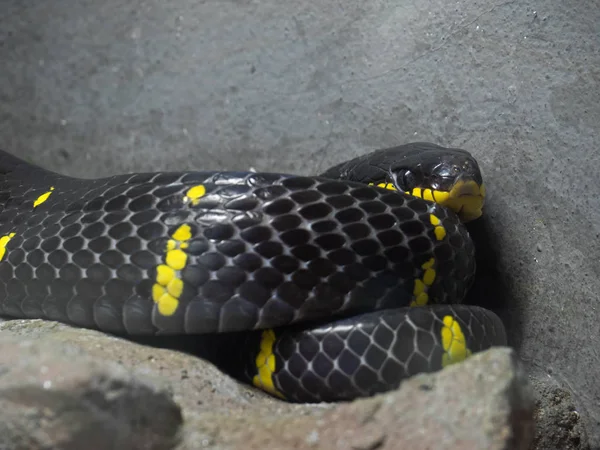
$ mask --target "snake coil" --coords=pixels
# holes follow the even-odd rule
[[[419,143],[376,151],[337,166],[316,177],[268,173],[206,171],[142,173],[90,180],[59,175],[0,151],[0,314],[18,318],[41,318],[120,335],[202,335],[230,340],[224,358],[253,384],[278,397],[300,402],[346,400],[396,388],[404,378],[422,372],[438,370],[486,348],[507,343],[504,329],[498,317],[483,308],[459,305],[472,283],[475,271],[474,246],[462,222],[479,217],[485,192],[477,162],[466,151]]]

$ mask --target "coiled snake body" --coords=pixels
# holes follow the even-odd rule
[[[474,246],[462,222],[479,217],[485,193],[477,163],[466,151],[418,143],[373,152],[335,167],[317,177],[245,172],[194,172],[130,174],[92,180],[67,177],[37,167],[6,153],[0,152],[0,314],[20,318],[42,318],[121,335],[216,334],[236,337],[227,358],[240,363],[239,370],[255,385],[276,396],[293,401],[322,401],[345,400],[396,388],[404,378],[420,372],[437,370],[483,349],[507,343],[501,321],[492,313],[479,307],[459,305],[471,285],[475,271]]]

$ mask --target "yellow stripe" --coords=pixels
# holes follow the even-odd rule
[[[184,251],[179,249],[180,248],[176,248],[168,251],[166,257],[166,262],[168,266],[175,270],[181,270],[185,267],[187,260],[187,255]]]
[[[257,370],[257,374],[253,378],[253,384],[257,387],[271,394],[284,399],[284,395],[275,387],[273,378],[276,368],[275,356],[273,350],[276,338],[275,332],[270,329],[263,331],[261,335],[260,348],[259,353],[257,354],[255,362]]]
[[[411,307],[425,306],[429,301],[428,288],[435,282],[436,272],[434,268],[435,264],[435,258],[431,258],[421,266],[424,271],[422,278],[416,278],[414,281],[413,294],[413,298],[410,304]]]
[[[190,239],[191,239],[191,229],[189,225],[187,224],[183,224],[174,232],[172,236],[174,240],[181,241],[186,241]]]
[[[450,192],[435,190],[433,193],[434,201],[440,204],[444,205],[450,196]]]
[[[413,295],[417,296],[425,291],[425,285],[423,281],[419,279],[416,279],[414,283]]]
[[[184,287],[184,283],[181,277],[181,272],[186,266],[188,255],[182,250],[188,247],[187,241],[192,238],[192,234],[191,227],[187,224],[183,224],[174,231],[166,246],[165,264],[161,264],[156,267],[156,276],[155,283],[152,290],[152,296],[154,301],[157,305],[158,312],[164,316],[170,316],[175,313],[179,305],[179,300],[183,292]]]
[[[176,299],[180,297],[182,293],[184,285],[182,280],[179,278],[174,278],[169,281],[169,282],[167,286],[167,290],[170,295]]]
[[[442,367],[443,367],[460,362],[471,356],[472,352],[467,346],[466,339],[459,323],[453,316],[448,315],[443,318],[443,325],[441,331],[441,341],[445,352],[442,357]]]
[[[6,246],[10,240],[14,237],[16,233],[12,232],[7,235],[0,237],[0,261],[4,258],[6,251]]]
[[[176,277],[176,273],[173,269],[166,265],[159,265],[157,268],[157,276],[156,280],[159,285],[163,286],[167,286],[170,280]]]
[[[437,263],[433,257],[421,265],[423,272],[422,277],[414,279],[413,293],[413,297],[410,304],[411,307],[423,306],[429,303],[429,299],[428,288],[434,284],[436,277],[435,263]],[[434,228],[434,233],[437,240],[442,240],[446,235],[446,231],[442,224],[441,220],[433,214],[430,214],[429,219],[431,224]]]
[[[406,193],[423,199],[428,201],[432,201],[449,208],[459,215],[460,219],[464,222],[473,220],[481,216],[486,194],[486,188],[484,184],[479,185],[473,180],[466,180],[468,181],[459,180],[454,185],[450,191],[435,190],[430,188],[415,187],[411,192]]]
[[[199,203],[199,199],[206,194],[206,189],[204,185],[196,185],[187,190],[184,201],[193,203],[191,205],[196,205]]]
[[[415,298],[414,303],[415,304],[411,306],[426,306],[429,300],[428,294],[426,292],[422,292]]]
[[[430,222],[434,227],[434,233],[436,237],[437,240],[443,240],[446,235],[446,231],[439,218],[433,214],[430,214]]]
[[[426,270],[432,268],[435,263],[435,259],[432,257],[425,263],[421,266],[424,270]]]
[[[433,214],[430,214],[430,223],[435,226],[440,225],[441,221],[438,217]]]
[[[424,275],[423,276],[423,281],[425,285],[430,286],[432,285],[435,279],[436,273],[436,271],[432,268],[430,268],[426,270]]]
[[[175,298],[169,294],[165,293],[159,298],[158,303],[158,310],[161,315],[165,316],[169,316],[173,315],[176,311],[178,307],[179,303],[178,299]]]
[[[33,202],[33,206],[34,208],[40,205],[46,201],[50,196],[54,190],[55,188],[50,186],[50,190],[42,194]]]
[[[397,190],[393,183],[382,182],[375,185],[375,183],[368,183],[369,186],[375,186],[380,188],[384,188],[384,189],[396,191]]]
[[[441,226],[437,226],[436,228],[435,226],[434,232],[437,240],[439,241],[443,240],[446,236],[446,232],[445,228]]]

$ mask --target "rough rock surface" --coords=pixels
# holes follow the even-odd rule
[[[40,332],[40,339],[33,338],[29,332],[21,336],[9,336],[2,330],[0,341],[0,448],[9,450],[32,449],[72,449],[159,450],[172,448],[178,441],[182,418],[180,409],[166,389],[140,380],[140,374],[134,376],[123,367],[105,358],[93,357],[83,346],[63,344],[53,339],[46,339],[47,333]],[[54,325],[41,325],[52,330]]]
[[[418,140],[463,147],[473,152],[483,167],[489,194],[485,223],[497,263],[489,264],[486,281],[479,291],[485,298],[493,295],[502,306],[512,344],[532,375],[570,393],[594,450],[600,449],[600,384],[598,380],[600,337],[600,264],[600,198],[598,186],[600,102],[600,48],[597,41],[600,10],[595,0],[505,1],[501,0],[396,2],[387,0],[324,0],[165,1],[153,0],[65,0],[58,2],[3,0],[0,21],[0,147],[66,174],[93,178],[126,171],[195,169],[259,169],[309,174],[372,149]],[[211,384],[206,378],[184,375],[178,357],[155,352],[169,362],[161,372],[173,372],[204,392],[215,389],[259,409],[246,391],[227,381]],[[201,406],[211,409],[224,403],[217,394]],[[139,355],[133,351],[120,357],[126,361]],[[276,418],[279,405],[264,413]],[[549,438],[565,428],[547,429]]]
[[[569,392],[554,383],[552,384],[531,378],[530,383],[535,394],[536,404],[534,415],[536,426],[535,434],[531,450],[590,450],[588,439],[583,425],[581,416],[578,411]]]
[[[172,350],[149,347],[93,331],[77,329],[51,322],[17,320],[0,323],[0,398],[1,448],[65,449],[89,448],[89,442],[96,449],[197,449],[201,448],[236,449],[258,448],[387,449],[400,448],[423,449],[527,449],[533,435],[533,401],[527,379],[511,350],[504,348],[481,353],[464,363],[435,374],[414,377],[394,392],[341,405],[294,405],[281,402],[234,381],[197,357]]]
[[[372,449],[527,449],[533,432],[532,401],[522,373],[516,367],[513,353],[505,349],[500,349],[478,355],[468,362],[433,375],[418,376],[405,383],[398,391],[341,405],[327,411],[302,417],[281,419],[268,417],[228,414],[227,418],[213,414],[206,415],[200,414],[201,429],[213,435],[218,432],[215,445],[230,448],[271,448]]]

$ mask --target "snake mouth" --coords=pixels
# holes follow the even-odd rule
[[[450,209],[457,214],[460,220],[464,223],[474,220],[482,216],[482,211],[485,200],[486,191],[484,183],[479,184],[473,179],[466,179],[462,178],[457,180],[452,186],[449,191],[418,187],[405,193],[427,200],[435,202]]]
[[[441,190],[430,188],[416,187],[409,191],[405,191],[406,194],[412,195],[428,201],[432,201],[450,209],[457,214],[460,220],[464,223],[474,220],[482,216],[482,210],[485,202],[486,190],[484,183],[479,184],[471,178],[467,179],[461,178],[456,181],[449,190]],[[368,184],[390,190],[397,190],[396,186],[390,182],[383,182],[378,184],[372,183]]]
[[[468,222],[481,217],[483,207],[485,200],[486,191],[484,183],[480,184],[471,179],[467,180],[460,179],[455,182],[450,191],[434,191],[434,198],[436,202],[451,209],[458,215],[462,222]]]

